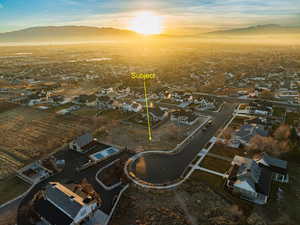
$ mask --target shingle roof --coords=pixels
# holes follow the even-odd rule
[[[266,153],[263,153],[262,159],[269,165],[272,166],[278,167],[283,169],[287,169],[287,161],[281,160],[270,156]]]
[[[269,169],[265,168],[261,168],[261,174],[258,183],[255,184],[255,187],[257,192],[265,195],[269,195],[270,190],[271,186],[272,177],[272,173]]]
[[[287,170],[288,165],[287,161],[281,160],[270,156],[266,153],[262,153],[260,158],[256,159],[257,162],[260,166],[269,168],[272,171],[276,173],[287,174],[288,171]]]
[[[56,186],[57,183],[54,183],[46,189],[46,198],[52,203],[64,211],[65,214],[74,219],[77,215],[83,205],[82,198],[68,189],[61,185],[63,188]]]
[[[236,177],[237,177],[237,180],[235,181],[235,185],[248,190],[252,190],[265,195],[269,195],[272,178],[272,172],[270,169],[258,166],[256,162],[253,160],[248,158],[237,156],[235,156],[232,162],[233,165],[235,165],[239,166]]]
[[[265,130],[257,126],[254,126],[250,124],[246,124],[242,126],[239,131],[236,132],[235,135],[240,137],[243,141],[248,142],[249,142],[251,138],[257,135],[263,136],[264,137],[268,135],[268,132]]]
[[[72,223],[73,221],[73,219],[56,207],[50,202],[47,200],[42,199],[35,201],[33,206],[35,210],[38,214],[49,222],[54,225],[68,225]]]

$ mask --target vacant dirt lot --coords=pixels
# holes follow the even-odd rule
[[[124,124],[116,120],[116,121],[105,126],[105,131],[99,136],[100,140],[104,140],[105,142],[114,144],[115,145],[127,146],[129,148],[137,151],[154,150],[171,150],[193,131],[196,127],[200,125],[200,122],[192,126],[186,126],[178,125],[170,121],[168,121],[156,128],[152,130],[152,141],[150,142],[148,138],[148,128],[133,124]]]
[[[189,180],[175,190],[159,192],[160,191],[147,192],[132,186],[126,191],[121,199],[120,204],[111,222],[112,225],[126,225],[130,224],[135,225],[197,225],[215,225],[219,224],[229,225],[252,224],[247,222],[247,218],[244,214],[243,210],[240,209],[238,205],[229,202],[213,191],[207,186],[199,182],[191,180]]]
[[[90,120],[79,117],[66,117],[37,110],[27,107],[4,103],[0,103],[0,178],[7,175],[15,169],[19,168],[32,160],[49,153],[59,147],[84,131],[92,129],[93,124]]]

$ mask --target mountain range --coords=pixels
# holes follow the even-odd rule
[[[244,35],[265,35],[294,34],[300,34],[300,26],[283,26],[275,24],[268,24],[266,25],[262,25],[252,26],[244,28],[225,30],[216,31],[207,33],[209,35],[231,35],[235,36]]]
[[[0,42],[53,42],[57,41],[61,42],[76,41],[94,41],[113,38],[131,38],[139,35],[133,31],[110,28],[103,28],[84,26],[47,26],[45,27],[35,27],[9,32],[4,33],[0,33]]]
[[[141,36],[141,35],[135,32],[129,30],[125,30],[112,28],[103,28],[84,26],[46,26],[44,27],[34,27],[21,30],[3,33],[0,33],[0,42],[60,42],[83,41],[94,41],[118,39],[137,38]],[[267,25],[260,25],[243,28],[210,32],[195,36],[194,37],[228,36],[240,36],[263,35],[273,35],[278,34],[282,35],[289,34],[300,34],[300,26],[282,26],[274,24],[269,24]],[[178,35],[174,36],[170,35],[155,35],[155,37],[184,37],[184,35]]]

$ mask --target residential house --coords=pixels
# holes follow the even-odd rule
[[[199,117],[194,113],[190,111],[180,110],[176,111],[171,113],[171,121],[176,122],[182,124],[188,125],[192,125],[196,123],[199,119]]]
[[[113,104],[114,101],[108,96],[101,96],[97,97],[96,101],[96,105],[98,109],[104,110],[109,109],[113,109],[116,107]]]
[[[248,103],[250,104],[245,107],[246,108],[240,109],[240,107],[237,111],[238,114],[258,115],[263,116],[272,116],[272,112],[273,110],[271,106],[268,106],[260,104],[254,102],[252,103]]]
[[[259,166],[254,160],[245,157],[235,156],[231,164],[232,166],[229,171],[229,175],[226,184],[227,189],[232,193],[239,196],[241,198],[253,202],[257,204],[266,204],[268,199],[271,187],[272,177],[272,172],[267,168]]]
[[[43,102],[42,99],[31,99],[28,104],[28,106],[33,106],[39,104],[41,104]]]
[[[276,181],[283,183],[288,183],[289,179],[288,172],[287,168],[288,169],[287,165],[288,165],[287,161],[278,159],[270,156],[267,153],[263,152],[265,153],[258,154],[253,158],[259,166],[263,167],[268,168],[273,172],[273,179]]]
[[[260,126],[256,124],[246,124],[242,126],[241,127],[241,128],[232,134],[232,136],[230,142],[230,146],[233,147],[238,148],[241,144],[244,145],[249,145],[250,140],[255,136],[258,135],[265,137],[268,136],[268,131],[265,130]]]
[[[100,201],[93,197],[81,191],[80,195],[74,192],[63,185],[57,182],[50,182],[44,191],[42,191],[36,195],[33,204],[33,208],[36,213],[39,217],[45,224],[52,225],[77,225],[82,224],[92,218],[100,203]]]
[[[152,107],[154,108],[150,108],[148,109],[149,113],[152,117],[154,121],[161,121],[168,117],[168,113],[167,111],[163,111],[160,107]]]
[[[129,103],[125,102],[122,104],[122,108],[124,111],[131,112],[140,112],[143,108],[141,104],[136,102]]]
[[[84,95],[80,95],[74,98],[74,102],[78,104],[86,104],[91,103],[96,101],[97,96],[95,95],[90,95],[82,94]]]
[[[79,136],[75,139],[69,143],[69,147],[70,149],[75,151],[80,152],[82,153],[87,151],[86,146],[90,146],[88,145],[93,142],[93,138],[91,134],[90,133],[86,133],[80,136]]]

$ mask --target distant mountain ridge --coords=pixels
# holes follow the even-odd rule
[[[300,26],[283,26],[275,24],[268,24],[264,25],[259,25],[242,28],[235,29],[225,30],[216,31],[207,33],[207,35],[261,35],[280,34],[300,34]]]
[[[36,27],[28,28],[21,30],[3,33],[0,33],[0,42],[17,42],[52,41],[95,41],[110,38],[126,38],[138,36],[138,34],[132,31],[118,29],[107,27],[100,28],[96,27],[82,26],[47,26],[43,27]]]
[[[82,26],[44,26],[40,27],[33,27],[11,32],[0,33],[0,43],[13,42],[77,42],[111,40],[127,39],[138,38],[143,36],[133,31],[106,27],[98,28],[100,27]],[[223,30],[200,34],[200,36],[208,38],[219,36],[223,37],[230,36],[236,36],[238,37],[255,35],[290,34],[300,34],[300,26],[282,26],[274,24],[269,24],[265,25],[260,25],[228,30]],[[190,35],[180,34],[175,35],[169,34],[151,35],[155,38],[172,38],[199,37],[199,35],[195,35],[189,34]]]

